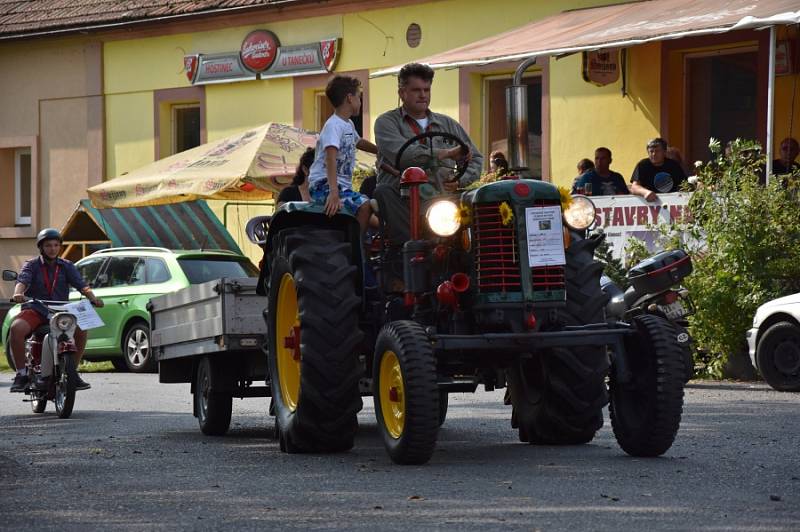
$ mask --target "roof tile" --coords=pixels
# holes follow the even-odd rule
[[[159,17],[185,15],[201,15],[209,12],[247,7],[267,6],[280,0],[86,0],[0,0],[0,37],[23,37],[29,34],[61,30],[79,30],[105,24],[145,21]]]

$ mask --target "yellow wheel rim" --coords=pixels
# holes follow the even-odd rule
[[[397,355],[392,351],[385,351],[381,358],[379,377],[379,396],[383,422],[386,429],[393,438],[398,439],[403,434],[405,418],[405,397],[402,370]]]
[[[282,276],[278,291],[275,324],[276,359],[280,392],[283,402],[292,412],[296,410],[299,398],[300,386],[301,359],[300,354],[300,324],[296,290],[294,280],[291,274],[287,273]]]

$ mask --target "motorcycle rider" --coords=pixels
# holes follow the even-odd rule
[[[13,301],[17,303],[24,303],[26,298],[56,301],[67,301],[70,285],[88,298],[94,306],[103,307],[103,302],[97,298],[72,262],[59,257],[63,241],[61,234],[57,229],[48,228],[38,232],[37,245],[40,255],[27,261],[20,270],[14,290]],[[10,392],[23,392],[30,380],[25,363],[24,352],[26,338],[38,327],[48,323],[47,310],[40,305],[25,302],[22,310],[14,319],[11,325],[8,344],[17,369]],[[74,340],[76,345],[75,362],[77,367],[84,353],[87,336],[86,331],[76,328]],[[77,390],[89,389],[90,385],[78,375]]]

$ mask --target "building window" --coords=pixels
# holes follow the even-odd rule
[[[205,88],[200,86],[186,88],[164,89],[154,91],[154,119],[155,161],[195,147],[207,142],[206,131]]]
[[[172,154],[177,153],[199,146],[201,142],[200,107],[199,103],[171,105]]]
[[[501,151],[508,159],[508,126],[506,114],[506,103],[505,88],[513,82],[509,76],[493,76],[484,78],[484,104],[483,121],[484,141],[486,148],[486,160],[488,165],[489,155],[495,151]],[[528,86],[528,142],[529,150],[527,158],[529,169],[534,177],[541,177],[542,173],[542,89],[541,76],[533,75],[524,77],[523,82]]]
[[[685,117],[686,161],[708,160],[710,156],[708,145],[710,136],[719,139],[723,145],[736,138],[758,139],[758,51],[753,47],[685,54],[685,86],[686,112]]]
[[[314,93],[315,101],[315,129],[318,133],[335,110],[323,90]],[[363,138],[363,108],[362,111],[359,115],[352,116],[351,119],[359,136]]]
[[[32,176],[31,153],[30,148],[19,148],[14,151],[14,173],[15,179],[14,183],[15,199],[15,225],[22,226],[31,226],[32,186]]]

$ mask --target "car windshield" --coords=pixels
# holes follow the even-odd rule
[[[178,262],[187,278],[191,284],[197,284],[225,277],[258,277],[259,271],[252,263],[247,260],[239,258],[197,258],[187,257],[185,258],[179,258]]]

